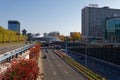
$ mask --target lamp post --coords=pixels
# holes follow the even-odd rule
[[[87,38],[86,36],[85,45],[85,67],[87,67]]]
[[[98,39],[97,31],[96,34],[96,44]]]
[[[65,49],[67,55],[68,53],[68,48],[67,41],[67,37],[65,37]]]

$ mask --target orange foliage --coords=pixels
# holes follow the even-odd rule
[[[38,44],[34,46],[35,47],[30,48],[30,54],[29,55],[30,59],[32,59],[36,61],[38,60],[40,53],[40,45]]]
[[[10,63],[11,65],[11,66],[7,68],[7,69],[4,75],[1,75],[1,76],[0,80],[36,80],[39,74],[39,69],[38,65],[35,61],[28,59],[15,59]]]

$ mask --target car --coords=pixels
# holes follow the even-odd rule
[[[46,53],[48,53],[48,50],[46,48]]]
[[[79,59],[84,60],[84,56],[79,56]]]

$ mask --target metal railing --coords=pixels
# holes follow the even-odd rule
[[[4,60],[13,56],[17,54],[19,54],[24,51],[29,49],[30,48],[34,46],[32,45],[28,45],[23,47],[18,49],[18,50],[14,52],[9,52],[11,53],[4,56],[0,57],[0,63]]]

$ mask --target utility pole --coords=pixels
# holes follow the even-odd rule
[[[68,53],[68,48],[67,41],[67,37],[65,37],[65,49],[67,55]]]
[[[98,36],[96,31],[96,43],[97,43],[98,37],[97,36]]]
[[[87,37],[86,35],[85,46],[85,67],[87,67],[87,45],[88,47],[87,42]]]

